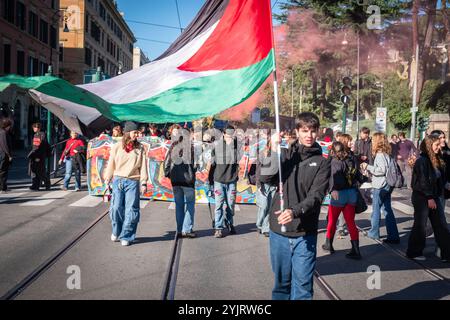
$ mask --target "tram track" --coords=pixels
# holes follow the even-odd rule
[[[440,281],[442,281],[449,285],[450,285],[450,279],[433,269],[428,267],[424,264],[419,261],[409,258],[407,256],[405,252],[399,249],[394,248],[385,243],[378,239],[369,238],[366,230],[362,228],[357,226],[358,230],[367,238],[368,238],[373,241],[382,246],[386,249],[392,252],[398,256],[405,260],[410,261],[421,267],[423,270],[425,272],[434,278]]]
[[[46,260],[31,272],[21,281],[15,286],[9,290],[4,295],[0,297],[0,300],[13,300],[29,287],[29,286],[45,273],[51,267],[59,260],[72,248],[92,230],[104,217],[108,215],[110,209],[108,209],[98,216],[89,226],[85,228],[77,235],[70,241],[65,245],[58,251]]]

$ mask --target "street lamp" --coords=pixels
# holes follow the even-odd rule
[[[52,41],[50,38],[49,48],[50,46],[50,61],[46,75],[47,76],[52,76],[53,74],[53,54]],[[52,126],[51,121],[51,113],[48,109],[47,112],[47,142],[51,145],[51,131]],[[65,9],[57,9],[54,13],[51,18],[51,25],[53,26],[56,21],[55,19],[58,14],[58,21],[59,19],[59,15],[60,11],[65,11]],[[51,162],[50,158],[48,158],[47,169],[48,174],[50,174],[50,170]],[[64,32],[69,32],[69,30],[67,26],[67,21],[65,18],[65,27],[63,31]],[[56,41],[58,41],[57,36],[55,40]]]
[[[294,73],[293,69],[289,69],[287,70],[291,72],[291,100],[292,98],[291,105],[291,117],[293,117],[294,109]],[[288,83],[287,82],[286,78],[284,78],[283,81],[284,84]]]

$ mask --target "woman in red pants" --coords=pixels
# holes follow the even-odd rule
[[[326,241],[322,248],[334,254],[333,241],[336,230],[336,225],[340,214],[342,211],[350,234],[352,250],[345,257],[355,259],[361,259],[359,247],[359,236],[355,221],[355,209],[357,201],[357,193],[356,184],[359,170],[357,170],[355,161],[351,150],[346,146],[340,142],[334,142],[330,154],[332,158],[331,163],[331,177],[330,181],[331,201],[329,207],[329,214],[327,230]]]

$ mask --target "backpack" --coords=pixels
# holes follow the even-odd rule
[[[388,167],[386,173],[386,181],[388,185],[394,188],[399,188],[403,187],[404,183],[404,178],[402,174],[401,170],[397,162],[391,157],[390,156],[387,160],[385,156],[386,163],[387,161]]]

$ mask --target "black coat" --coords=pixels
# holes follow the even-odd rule
[[[316,235],[317,233],[319,216],[323,200],[327,192],[331,173],[330,161],[326,159],[322,156],[322,148],[316,143],[310,148],[305,147],[296,142],[287,149],[282,149],[282,171],[285,209],[292,209],[294,214],[294,221],[287,225],[287,233],[281,233],[281,226],[277,221],[278,216],[274,213],[280,210],[280,199],[279,192],[276,193],[270,212],[270,229],[275,232],[288,237],[297,237],[307,235]]]
[[[436,172],[427,154],[422,153],[415,163],[413,168],[412,179],[411,185],[413,190],[427,199],[433,199],[438,200],[438,198],[444,195],[444,189],[446,177],[446,172],[445,167],[441,169],[441,177],[437,178]]]
[[[343,190],[351,188],[356,188],[358,183],[361,184],[365,182],[366,180],[359,170],[356,164],[356,160],[352,152],[346,159],[342,160],[333,157],[331,161],[331,176],[330,180],[329,191],[336,191]]]
[[[194,164],[194,147],[190,144],[190,157],[183,156],[182,144],[174,142],[171,146],[165,159],[164,164],[164,171],[165,177],[170,178],[172,186],[181,186],[194,188],[196,179],[195,174],[196,168]]]

